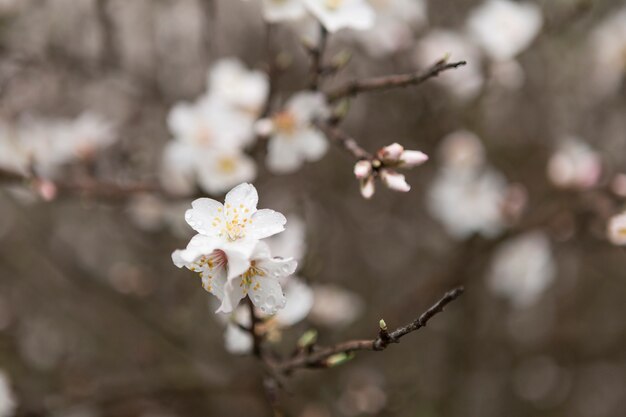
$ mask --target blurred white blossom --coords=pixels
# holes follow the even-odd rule
[[[532,3],[507,0],[488,0],[471,12],[467,24],[469,33],[484,50],[491,59],[498,61],[505,61],[513,58],[529,46],[541,29],[543,20],[541,9],[536,5]]]
[[[548,176],[552,183],[559,187],[566,188],[584,189],[592,187],[597,184],[601,174],[602,168],[602,162],[600,156],[585,142],[577,138],[568,138],[560,144],[559,148],[551,157],[548,163]]]
[[[526,233],[505,242],[500,246],[494,255],[488,277],[489,288],[496,294],[507,298],[517,307],[525,307],[529,306],[537,301],[554,280],[556,273],[556,266],[547,236],[543,232],[535,231]]]
[[[271,23],[294,20],[300,19],[306,14],[306,10],[302,1],[303,0],[262,0],[263,10],[263,15],[265,20]]]
[[[608,225],[607,231],[608,237],[611,242],[616,245],[626,245],[626,211],[610,218]]]
[[[0,368],[0,417],[12,417],[14,413],[17,406],[17,402],[12,389],[8,374],[7,374],[2,370]]]
[[[309,92],[301,92],[296,94],[288,100],[283,110],[273,115],[271,119],[260,120],[257,124],[257,130],[266,135],[270,136],[268,145],[267,166],[273,173],[285,173],[294,172],[306,161],[316,161],[323,157],[328,148],[328,142],[325,137],[312,123],[315,119],[324,117],[328,115],[328,108],[324,97],[321,93]]]
[[[622,83],[626,72],[626,6],[619,10],[618,12],[612,13],[595,29],[590,38],[589,45],[589,53],[592,59],[592,82],[594,94],[604,95],[616,92]]]
[[[346,28],[361,30],[371,29],[375,22],[376,17],[375,12],[367,0],[302,0],[307,9],[314,15],[329,32],[335,32],[341,29]]]
[[[317,324],[337,328],[345,327],[355,321],[363,312],[365,304],[361,297],[355,293],[340,287],[334,284],[318,284],[313,285],[314,303],[310,315],[311,321]]]

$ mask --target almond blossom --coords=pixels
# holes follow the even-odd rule
[[[610,218],[607,228],[607,233],[609,241],[614,244],[622,246],[626,244],[626,212],[623,212],[614,216]]]
[[[591,78],[593,89],[593,93],[601,96],[606,94],[615,93],[623,82],[626,71],[626,7],[622,7],[620,10],[609,14],[607,18],[593,31],[589,41],[589,52],[591,56],[592,68],[592,74]]]
[[[552,183],[559,187],[566,188],[586,189],[595,186],[599,180],[602,170],[602,164],[600,156],[594,151],[583,141],[577,138],[569,138],[560,145],[558,149],[551,157],[548,163],[548,176]]]
[[[442,222],[448,234],[457,239],[465,239],[476,233],[489,237],[494,237],[502,231],[506,222],[504,209],[509,188],[505,179],[501,174],[484,163],[484,151],[479,139],[472,132],[460,131],[448,135],[441,144],[443,165],[440,169],[428,193],[428,207],[433,217]]]
[[[383,57],[407,48],[413,43],[415,30],[426,23],[426,2],[422,0],[369,0],[376,13],[375,25],[370,29],[365,31],[354,31],[350,34],[361,44],[369,55],[376,57]]]
[[[488,0],[470,13],[467,24],[469,33],[483,48],[490,58],[496,61],[506,61],[512,59],[529,46],[541,29],[543,20],[541,10],[538,6],[532,3],[507,0]]]
[[[305,6],[321,23],[329,32],[335,32],[341,29],[346,28],[361,30],[369,29],[373,27],[376,18],[374,10],[367,0],[302,0]]]
[[[257,124],[257,131],[270,136],[268,146],[267,165],[271,172],[280,174],[294,172],[306,161],[317,161],[325,154],[328,148],[327,138],[312,124],[314,120],[328,115],[328,108],[324,97],[321,93],[311,92],[302,92],[296,94],[288,100],[283,110],[273,115],[271,119],[260,120]]]
[[[272,23],[295,20],[299,19],[305,16],[306,10],[303,4],[302,0],[262,0],[264,19],[268,22]]]
[[[527,307],[536,302],[555,279],[556,271],[556,265],[553,259],[549,241],[545,234],[536,231],[527,233],[505,242],[496,252],[493,259],[488,277],[489,288],[496,294],[506,297],[517,307]]]
[[[404,175],[397,172],[396,168],[411,168],[420,165],[428,160],[428,156],[421,151],[409,150],[405,150],[403,146],[397,143],[394,143],[380,149],[372,160],[361,160],[356,163],[354,169],[355,176],[360,182],[360,190],[363,197],[367,199],[371,198],[375,191],[375,178],[379,177],[387,187],[393,190],[403,192],[408,192],[411,187],[406,181]]]
[[[204,288],[218,297],[223,302],[217,312],[230,313],[240,300],[252,290],[254,294],[250,297],[254,304],[269,314],[273,314],[277,308],[284,306],[284,299],[277,278],[291,274],[295,270],[296,262],[289,259],[272,258],[268,246],[259,240],[283,231],[286,220],[282,214],[268,209],[257,210],[258,195],[254,186],[244,183],[231,190],[226,196],[224,205],[210,198],[201,198],[194,201],[191,209],[186,212],[185,219],[190,226],[199,233],[191,239],[186,249],[175,251],[172,255],[173,262],[179,267],[185,267],[201,274]]]

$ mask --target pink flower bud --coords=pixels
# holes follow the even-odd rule
[[[375,189],[375,183],[374,178],[373,176],[369,176],[361,180],[360,185],[360,190],[361,194],[365,199],[369,199],[374,195]]]
[[[35,189],[40,196],[43,200],[48,202],[54,200],[57,195],[57,189],[56,185],[52,182],[48,180],[44,179],[37,179],[34,184]]]
[[[384,147],[379,150],[379,155],[382,160],[398,161],[404,151],[403,146],[397,143],[392,144]]]
[[[384,169],[380,171],[382,181],[384,182],[387,187],[393,190],[403,192],[408,192],[411,187],[406,181],[404,175],[388,169]]]
[[[415,166],[419,165],[427,161],[429,158],[426,154],[420,151],[411,150],[407,150],[401,153],[400,159],[400,163],[402,167],[411,168]]]
[[[360,160],[355,164],[354,169],[354,175],[355,175],[357,179],[363,179],[367,177],[371,174],[372,170],[372,165],[370,161],[366,160]]]

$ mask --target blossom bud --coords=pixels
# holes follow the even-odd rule
[[[333,367],[338,366],[345,363],[354,358],[355,354],[353,352],[349,353],[340,353],[330,356],[325,362],[327,367]]]
[[[626,212],[613,216],[609,221],[607,230],[608,238],[613,244],[618,245],[626,245]]]
[[[403,146],[397,143],[393,143],[393,144],[386,146],[382,148],[378,151],[380,158],[386,161],[398,161],[404,151]]]
[[[387,187],[393,190],[403,192],[408,192],[411,187],[406,181],[404,175],[388,169],[384,169],[380,171],[381,175],[381,178]]]
[[[366,160],[360,160],[355,164],[354,169],[354,173],[357,179],[363,179],[371,175],[372,171],[372,165],[370,161]]]
[[[360,185],[360,190],[361,194],[365,199],[369,199],[374,195],[375,189],[375,183],[374,178],[373,176],[369,176],[361,180]]]
[[[404,167],[409,168],[419,165],[427,161],[429,158],[426,154],[420,151],[410,150],[406,150],[401,153],[400,159],[400,166]]]
[[[302,349],[311,346],[316,343],[317,339],[317,331],[313,329],[306,331],[299,339],[297,343],[298,347]]]
[[[380,330],[385,331],[387,331],[387,325],[384,319],[380,319],[379,324]]]

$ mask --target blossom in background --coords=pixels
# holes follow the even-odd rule
[[[404,49],[412,45],[414,38],[414,31],[426,23],[426,2],[422,0],[369,0],[376,13],[375,25],[370,29],[365,31],[353,31],[350,35],[356,39],[364,48],[369,55],[376,57],[383,57]]]
[[[626,212],[624,212],[614,216],[610,219],[608,224],[607,231],[608,238],[613,244],[623,246],[621,245],[626,245]]]
[[[517,307],[527,307],[536,302],[555,279],[556,271],[556,265],[553,258],[549,240],[544,233],[535,231],[514,238],[502,244],[494,255],[488,277],[488,286],[495,294],[506,297]]]
[[[589,52],[591,56],[592,68],[592,74],[591,78],[593,89],[593,93],[599,95],[604,95],[616,92],[623,81],[626,73],[626,6],[618,11],[610,14],[593,32],[589,41]]]
[[[282,330],[300,322],[306,318],[310,311],[313,304],[313,291],[301,278],[291,277],[283,280],[283,288],[285,292],[286,303],[283,309],[279,310],[275,315],[269,317],[261,312],[260,316],[265,319],[259,326],[259,331],[264,333],[267,339],[272,342],[280,341]],[[253,343],[250,333],[244,330],[240,326],[248,327],[251,323],[250,310],[240,305],[227,321],[224,336],[226,350],[234,354],[245,354],[251,352]]]
[[[252,70],[248,70],[241,61],[233,58],[226,58],[215,63],[209,72],[208,79],[208,86],[210,94],[219,102],[223,102],[239,111],[244,115],[248,115],[253,122],[259,115],[264,106],[268,96],[269,90],[269,81],[267,75],[260,71]]]
[[[558,149],[550,158],[547,169],[548,176],[552,183],[559,187],[566,188],[585,189],[595,186],[600,178],[602,170],[602,162],[600,157],[596,152],[592,150],[588,144],[577,138],[569,138],[560,145]]]
[[[495,61],[506,61],[512,59],[529,46],[538,34],[542,26],[543,21],[541,9],[533,3],[517,2],[509,0],[488,0],[472,11],[467,22],[468,32],[485,51],[489,57]]]
[[[317,284],[312,286],[313,289],[314,301],[310,314],[310,320],[315,324],[336,328],[346,327],[357,319],[364,310],[365,304],[361,297],[350,291],[333,284]]]
[[[175,251],[172,255],[173,262],[179,267],[185,267],[200,274],[205,289],[218,297],[223,302],[217,312],[230,313],[243,297],[249,294],[253,303],[266,313],[271,314],[284,306],[284,299],[278,278],[292,274],[296,267],[296,262],[290,259],[272,258],[268,245],[260,240],[283,231],[286,220],[282,214],[268,209],[257,210],[258,195],[256,189],[250,184],[244,183],[232,189],[226,196],[224,205],[212,199],[202,198],[195,200],[185,215],[186,222],[199,233],[191,239],[186,249]]]
[[[375,12],[367,0],[302,0],[305,6],[321,23],[329,32],[335,32],[341,29],[348,28],[360,30],[372,29],[376,18]]]
[[[53,178],[63,165],[76,161],[84,161],[91,160],[97,151],[109,146],[117,140],[113,124],[94,113],[86,112],[73,119],[57,119],[28,116],[22,117],[16,125],[4,123],[0,129],[0,168],[25,175],[30,172],[31,168],[40,176]]]
[[[417,65],[427,67],[447,56],[455,60],[465,60],[468,64],[454,71],[446,71],[437,76],[434,81],[444,87],[449,93],[462,100],[471,99],[479,93],[484,83],[484,77],[481,70],[482,54],[478,47],[464,35],[450,30],[433,29],[420,40],[415,50],[414,59]]]
[[[281,21],[296,20],[305,16],[306,10],[302,1],[303,0],[263,0],[263,7],[265,20],[272,23]]]
[[[10,417],[14,415],[15,409],[17,405],[16,400],[13,393],[8,375],[4,371],[0,370],[0,417]]]
[[[197,184],[207,193],[221,193],[239,183],[253,180],[256,175],[256,166],[253,160],[243,153],[243,148],[251,143],[254,138],[253,124],[265,103],[268,92],[268,83],[266,75],[258,71],[248,71],[242,63],[234,59],[225,59],[217,62],[208,74],[209,91],[192,103],[178,103],[170,111],[167,121],[169,129],[175,138],[165,146],[161,175],[163,185],[169,192],[177,194],[190,194]]]
[[[432,216],[442,222],[448,234],[458,239],[465,239],[476,233],[489,237],[493,237],[499,234],[505,226],[505,214],[503,209],[505,205],[508,188],[506,180],[500,173],[486,165],[483,146],[477,136],[467,131],[457,131],[444,138],[441,146],[443,163],[428,193],[428,207]]]
[[[328,142],[324,135],[313,125],[313,121],[318,118],[322,118],[328,116],[328,108],[324,97],[321,93],[309,92],[302,92],[296,94],[287,101],[285,108],[268,119],[260,120],[257,124],[257,131],[269,137],[267,164],[268,168],[275,173],[287,173],[294,172],[306,161],[315,161],[320,159],[326,152],[328,148]]]
[[[409,150],[405,150],[403,146],[397,143],[393,143],[380,149],[372,160],[361,160],[356,163],[354,169],[354,173],[356,177],[360,182],[360,190],[363,197],[368,199],[372,197],[375,191],[375,178],[379,177],[386,186],[393,190],[403,192],[408,192],[411,187],[406,181],[404,175],[397,172],[396,168],[412,168],[422,164],[428,160],[428,156],[421,151]]]

